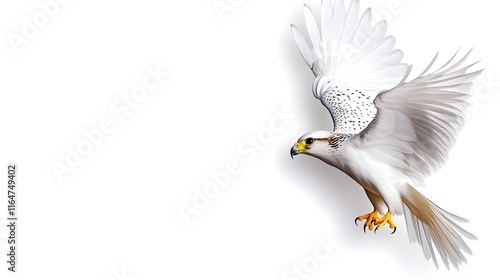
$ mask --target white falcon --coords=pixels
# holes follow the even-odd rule
[[[394,49],[395,39],[386,35],[387,24],[383,20],[372,27],[371,9],[367,9],[359,18],[359,0],[353,0],[346,10],[343,0],[334,1],[323,0],[319,25],[310,8],[305,5],[305,19],[310,42],[308,43],[296,27],[290,26],[300,52],[316,77],[312,88],[313,94],[329,111],[333,119],[334,131],[317,131],[306,134],[299,138],[290,151],[292,157],[301,153],[315,157],[341,170],[362,186],[374,208],[373,212],[357,217],[355,221],[366,221],[363,226],[375,231],[386,224],[395,231],[396,227],[391,219],[392,215],[404,215],[410,242],[419,242],[427,259],[432,258],[437,267],[436,249],[448,270],[450,264],[457,268],[462,263],[466,263],[464,253],[473,254],[463,238],[476,239],[474,235],[463,229],[459,224],[468,221],[438,207],[416,189],[424,186],[424,179],[442,167],[461,127],[464,123],[464,112],[468,106],[469,92],[473,81],[481,71],[467,73],[472,64],[465,64],[469,53],[461,58],[454,57],[436,70],[432,70],[437,54],[423,73],[411,80],[407,80],[412,67],[401,63],[403,51]]]

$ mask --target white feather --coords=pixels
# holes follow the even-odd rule
[[[330,39],[334,41],[342,34],[343,26],[345,19],[345,11],[344,0],[339,0],[334,2],[333,15],[333,24],[332,29],[333,27],[332,35]]]
[[[331,37],[333,29],[334,24],[333,19],[333,13],[331,4],[331,0],[322,0],[321,13],[321,19],[322,37],[322,41],[328,41]]]
[[[306,23],[311,40],[314,49],[319,49],[319,44],[321,43],[321,39],[317,24],[313,14],[311,10],[308,6],[304,4],[304,12]]]
[[[313,60],[310,48],[307,43],[306,41],[298,29],[292,23],[291,27],[292,33],[295,39],[297,45],[301,54],[306,62],[309,66],[310,67],[312,67]]]

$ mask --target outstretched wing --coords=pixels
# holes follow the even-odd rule
[[[474,64],[463,66],[470,52],[453,64],[455,56],[442,67],[430,74],[426,74],[435,62],[437,55],[424,72],[412,81],[401,83],[393,89],[380,94],[375,100],[378,111],[376,117],[365,130],[350,139],[355,147],[362,150],[371,149],[370,154],[382,162],[398,168],[410,178],[415,186],[423,186],[424,179],[442,167],[461,127],[464,123],[464,112],[468,106],[469,91],[473,81],[482,71],[467,73],[468,69]],[[467,261],[461,251],[472,254],[462,237],[475,240],[476,237],[462,228],[459,224],[468,221],[447,212],[430,202],[412,187],[399,191],[403,202],[409,240],[420,244],[427,259],[432,258],[437,267],[436,255],[433,248],[438,251],[445,265],[449,268],[449,263],[458,268],[459,264]]]
[[[374,147],[389,160],[407,166],[412,178],[417,185],[422,185],[424,179],[441,168],[448,156],[448,152],[454,144],[458,133],[464,123],[464,112],[468,107],[469,91],[472,85],[472,80],[476,78],[482,70],[470,73],[466,71],[474,64],[463,66],[470,52],[453,64],[456,54],[443,66],[434,72],[425,74],[430,70],[437,58],[437,54],[423,73],[413,80],[408,82],[404,81],[391,90],[379,94],[374,103],[378,109],[377,115],[367,128],[352,139],[354,144],[363,149]]]
[[[313,72],[316,78],[313,84],[313,94],[329,111],[334,121],[334,131],[352,134],[362,131],[373,119],[377,111],[372,102],[380,91],[392,88],[399,82],[406,72],[408,66],[400,63],[403,55],[402,51],[394,49],[395,41],[392,36],[385,36],[387,24],[384,20],[372,27],[371,9],[367,9],[363,15],[359,18],[359,0],[353,0],[346,11],[343,0],[336,0],[333,8],[330,0],[323,0],[321,11],[321,23],[319,27],[310,8],[304,5],[305,18],[311,46],[295,26],[291,25],[292,31],[298,47],[303,57]]]

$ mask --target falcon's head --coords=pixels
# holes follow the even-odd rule
[[[347,138],[347,135],[338,133],[325,131],[315,131],[301,136],[291,149],[290,152],[291,157],[300,154],[305,154],[316,157],[320,159],[330,156],[335,153],[342,144]]]

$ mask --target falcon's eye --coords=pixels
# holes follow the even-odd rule
[[[307,138],[305,141],[306,144],[309,145],[313,143],[314,141],[315,140],[311,138]]]

